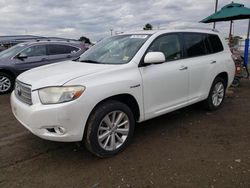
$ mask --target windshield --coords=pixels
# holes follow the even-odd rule
[[[16,55],[21,51],[19,50],[22,50],[25,45],[26,44],[20,44],[16,45],[8,49],[1,52],[0,53],[0,58],[3,58],[12,57]]]
[[[134,56],[140,48],[145,42],[149,37],[149,35],[118,35],[120,36],[115,36],[107,38],[98,43],[83,54],[81,56],[78,61],[83,62],[91,63],[110,64],[121,64],[128,63]]]

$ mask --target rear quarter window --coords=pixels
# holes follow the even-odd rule
[[[71,46],[67,46],[67,49],[69,53],[77,53],[80,49],[76,47]]]
[[[209,34],[208,37],[209,42],[211,46],[211,49],[212,53],[216,53],[220,52],[224,50],[222,43],[219,37],[216,35]]]

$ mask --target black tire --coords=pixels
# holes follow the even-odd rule
[[[240,85],[240,80],[242,80],[238,77],[235,77],[231,85],[233,87],[239,87]]]
[[[219,109],[222,105],[224,101],[226,89],[226,84],[225,80],[220,77],[216,77],[215,80],[214,80],[210,90],[208,98],[204,101],[204,105],[206,109],[211,111]],[[219,83],[221,83],[224,87],[223,97],[222,100],[219,105],[214,105],[213,100],[213,92],[215,88],[215,86]]]
[[[125,104],[118,101],[110,100],[109,100],[102,103],[95,108],[91,114],[88,120],[86,127],[83,141],[86,147],[90,152],[99,157],[103,158],[112,156],[124,150],[130,142],[133,135],[135,123],[135,119],[133,114],[130,108]],[[103,148],[99,142],[98,138],[99,128],[101,125],[101,123],[106,116],[115,111],[118,113],[122,112],[126,114],[126,117],[129,122],[129,130],[126,138],[123,143],[117,149],[111,150],[107,150]],[[108,141],[106,142],[110,142],[112,141]]]
[[[249,74],[248,67],[243,67],[243,74],[242,72],[243,78],[248,79],[249,78]]]
[[[4,90],[1,85],[1,79],[0,82],[0,95],[4,94],[9,93],[13,90],[14,86],[15,80],[13,77],[6,73],[2,72],[0,72],[0,78],[3,77],[7,78],[10,82],[10,87],[5,91],[1,91]]]

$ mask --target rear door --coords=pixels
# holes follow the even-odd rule
[[[22,53],[27,55],[27,58],[20,59],[20,58],[15,57],[15,66],[19,73],[20,73],[33,68],[48,64],[48,58],[46,50],[46,45],[35,45],[27,48],[20,52],[19,54]]]
[[[78,50],[77,48],[66,45],[58,44],[49,44],[47,45],[49,58],[48,58],[50,63],[61,62],[59,61],[69,60],[74,58],[75,51]]]
[[[194,102],[199,100],[202,98],[206,97],[208,93],[208,87],[210,90],[211,84],[211,80],[215,79],[213,73],[216,72],[216,64],[217,62],[216,55],[214,55],[211,49],[211,46],[209,42],[209,34],[201,33],[183,33],[184,45],[186,50],[185,52],[185,56],[187,60],[187,65],[189,69],[189,100],[190,102]]]

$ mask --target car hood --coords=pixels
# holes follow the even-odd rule
[[[115,67],[115,65],[95,64],[80,62],[68,61],[64,61],[66,62],[62,62],[44,66],[39,67],[28,71],[23,73],[17,77],[17,81],[18,80],[24,83],[29,84],[32,86],[32,90],[35,90],[43,87],[54,86],[59,86],[63,85],[73,79],[103,71],[110,68]]]

